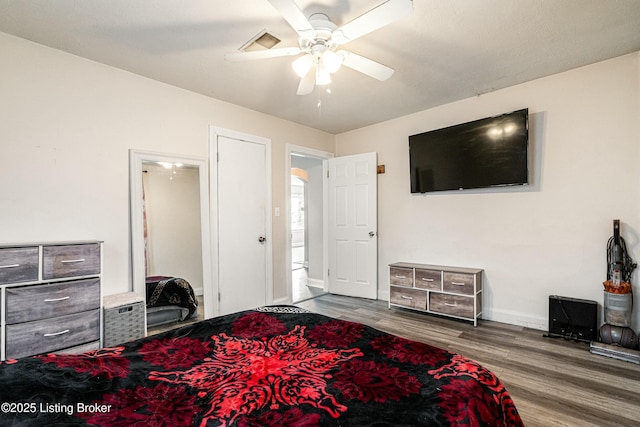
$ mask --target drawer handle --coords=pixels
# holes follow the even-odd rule
[[[459,286],[465,286],[465,283],[463,282],[452,282],[454,281],[450,282],[454,285]]]
[[[48,299],[45,299],[44,302],[56,302],[66,300],[70,298],[70,296],[66,296],[64,297]]]
[[[59,261],[64,264],[69,263],[76,263],[85,262],[85,260],[83,257],[82,259],[78,259],[64,260]]]
[[[445,302],[444,305],[446,306],[453,307],[457,307],[457,304],[455,303],[449,303]]]
[[[434,282],[434,279],[430,278],[423,278],[420,280],[424,281],[429,282]]]
[[[42,335],[45,337],[53,337],[65,334],[70,332],[70,330],[68,329],[66,330],[55,333],[49,333]]]
[[[406,276],[399,275],[395,275],[395,278],[402,279],[406,279]]]
[[[21,265],[19,264],[11,264],[7,265],[0,265],[0,269],[5,268],[13,268],[18,267]]]
[[[414,298],[407,296],[401,295],[401,299],[411,300]]]

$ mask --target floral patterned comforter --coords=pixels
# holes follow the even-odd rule
[[[50,425],[147,426],[300,426],[518,426],[522,423],[511,397],[494,374],[471,360],[435,347],[384,333],[361,324],[334,319],[292,307],[267,307],[203,321],[172,331],[113,347],[78,355],[44,355],[1,362],[0,367],[0,426],[35,426]]]

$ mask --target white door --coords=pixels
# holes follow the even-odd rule
[[[234,137],[233,133],[228,136],[218,130],[212,141],[212,162],[216,162],[212,169],[212,191],[216,195],[214,203],[214,276],[217,280],[218,307],[217,314],[221,315],[262,306],[272,302],[270,273],[271,269],[270,212],[270,145],[268,140],[247,136]]]
[[[329,241],[329,292],[349,296],[377,299],[377,156],[375,152],[334,158],[328,160],[329,170],[329,211],[328,215]]]

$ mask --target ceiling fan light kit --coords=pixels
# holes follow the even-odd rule
[[[292,68],[300,79],[297,95],[310,94],[315,86],[328,85],[331,81],[331,75],[339,70],[343,65],[381,81],[388,79],[394,73],[393,69],[377,62],[345,50],[337,50],[339,46],[376,30],[412,13],[413,9],[412,0],[388,0],[340,27],[333,23],[326,14],[314,13],[307,19],[293,0],[268,0],[297,33],[299,47],[282,48],[250,52],[238,52],[225,55],[225,60],[238,61],[271,58],[304,54],[292,62]],[[311,72],[315,67],[315,72]]]
[[[341,56],[339,52],[335,52],[330,50],[326,50],[323,54],[321,58],[321,64],[328,72],[332,74],[338,71],[343,63],[344,57]]]
[[[329,72],[327,72],[327,70],[322,67],[317,67],[316,70],[315,84],[319,86],[322,86],[327,85],[331,83],[331,76]]]
[[[292,67],[295,73],[301,78],[307,75],[310,70],[315,64],[314,58],[308,55],[305,55],[298,58],[292,63]]]

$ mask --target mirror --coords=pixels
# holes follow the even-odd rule
[[[179,296],[187,282],[196,294],[203,295],[204,307],[199,307],[205,318],[212,317],[210,245],[209,234],[209,221],[208,170],[206,158],[134,150],[130,150],[130,192],[131,242],[132,258],[131,263],[133,291],[147,299],[147,286],[157,286],[158,291],[173,285]],[[172,316],[183,317],[187,313],[176,307],[172,313],[166,305],[159,307],[148,308],[148,319],[153,319],[152,323],[162,322],[171,323]],[[168,278],[178,278],[184,282],[167,282]],[[151,292],[155,301],[157,293]]]

